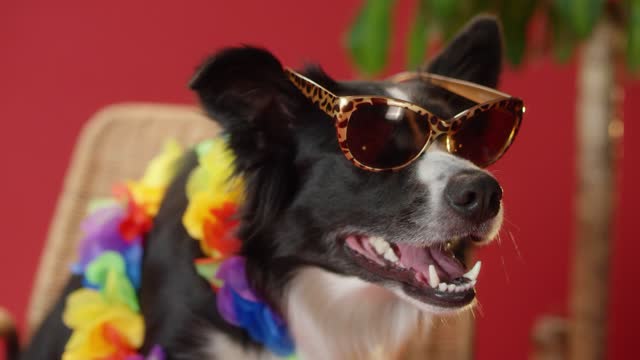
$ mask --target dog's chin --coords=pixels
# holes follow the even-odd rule
[[[398,241],[389,241],[381,237],[368,234],[364,232],[355,232],[344,235],[340,238],[346,256],[362,270],[362,278],[385,287],[398,296],[422,310],[433,313],[455,312],[473,306],[476,297],[475,288],[481,264],[479,261],[469,268],[454,256],[454,250],[459,244],[470,243],[487,243],[498,233],[493,229],[483,234],[470,234],[460,238],[445,240],[429,245],[416,245]]]

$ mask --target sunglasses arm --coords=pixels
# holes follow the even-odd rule
[[[511,96],[491,88],[470,82],[430,73],[408,72],[404,72],[393,76],[388,80],[394,82],[403,82],[415,79],[421,79],[443,88],[455,94],[459,95],[477,103],[483,103],[503,98],[510,98]]]
[[[285,73],[294,86],[300,90],[302,94],[323,111],[331,117],[335,118],[339,112],[340,107],[339,105],[340,101],[339,97],[312,80],[300,74],[289,68],[285,68]]]

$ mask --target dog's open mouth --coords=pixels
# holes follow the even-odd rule
[[[442,307],[454,308],[465,306],[472,302],[475,297],[474,289],[480,269],[481,262],[477,262],[468,272],[464,265],[454,257],[453,253],[445,245],[441,246],[422,247],[404,244],[390,243],[379,237],[372,237],[364,235],[350,235],[345,238],[346,247],[360,266],[380,277],[401,283],[403,291],[408,295],[420,301]]]

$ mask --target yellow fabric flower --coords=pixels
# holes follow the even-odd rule
[[[199,192],[191,196],[188,206],[183,216],[183,224],[189,235],[193,238],[198,240],[203,239],[203,224],[207,221],[213,221],[213,216],[210,212],[210,204],[214,202],[213,195],[207,192]]]
[[[161,154],[152,159],[147,167],[143,176],[139,181],[128,181],[127,186],[135,202],[143,207],[148,215],[152,217],[156,215],[167,187],[175,175],[177,162],[183,156],[183,148],[174,140],[166,142]]]
[[[68,297],[65,311],[63,315],[63,322],[74,331],[66,346],[62,360],[79,360],[100,359],[113,354],[118,350],[117,346],[106,339],[103,333],[106,324],[112,327],[132,349],[137,349],[142,345],[144,338],[144,322],[141,315],[133,311],[126,304],[110,303],[98,291],[84,288],[75,291]]]
[[[65,348],[62,360],[77,360],[102,359],[121,350],[123,346],[129,349],[136,349],[141,346],[144,338],[144,322],[142,316],[138,313],[139,307],[134,290],[125,273],[125,262],[120,254],[110,251],[106,251],[88,265],[85,275],[87,281],[99,287],[101,291],[85,288],[77,290],[70,294],[67,300],[63,316],[63,323],[73,331],[72,335]],[[121,343],[114,343],[105,332],[105,326],[116,332]]]
[[[216,138],[216,139],[204,142],[198,146],[197,151],[199,154],[199,167],[192,172],[189,178],[186,189],[186,194],[189,199],[197,193],[202,192],[213,192],[225,194],[227,201],[236,202],[242,199],[244,188],[241,177],[234,177],[235,165],[235,157],[227,145],[226,141],[222,138]]]
[[[232,203],[237,204],[241,203],[244,197],[244,183],[240,177],[234,177],[234,156],[228,148],[225,139],[217,138],[200,144],[196,150],[199,155],[199,166],[192,171],[186,186],[186,193],[189,203],[183,217],[183,225],[191,237],[200,241],[202,250],[207,256],[215,255],[215,250],[207,247],[202,240],[204,239],[204,223],[217,221],[211,210],[219,207],[226,203]]]

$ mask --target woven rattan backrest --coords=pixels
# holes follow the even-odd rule
[[[216,124],[205,117],[197,107],[145,104],[120,104],[107,107],[100,111],[90,119],[80,135],[75,147],[49,230],[38,268],[27,315],[27,326],[29,334],[37,327],[58,297],[69,277],[69,268],[73,261],[80,238],[79,226],[81,221],[85,216],[88,203],[92,198],[110,195],[114,184],[121,181],[140,177],[148,161],[161,150],[165,140],[173,138],[186,147],[200,140],[210,137],[218,131]]]

